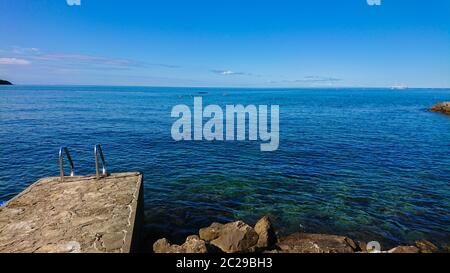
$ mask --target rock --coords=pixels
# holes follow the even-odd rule
[[[214,223],[209,226],[210,227],[203,228],[199,230],[199,234],[201,239],[207,242],[209,242],[219,237],[221,231],[224,225],[219,223]]]
[[[443,102],[435,105],[430,108],[429,111],[434,112],[439,112],[445,114],[450,115],[450,102]]]
[[[415,244],[419,249],[421,253],[433,253],[438,252],[438,247],[436,246],[432,243],[426,240],[419,240],[415,242]]]
[[[224,252],[229,253],[239,253],[254,252],[258,241],[258,235],[252,227],[248,225],[241,221],[231,222],[220,227],[219,236],[210,242],[211,244],[219,248]]]
[[[4,80],[1,80],[0,78],[0,85],[12,85],[12,83],[8,81]]]
[[[444,247],[443,245],[442,251],[445,253],[450,253],[450,245],[445,245]]]
[[[419,248],[418,248],[414,246],[398,246],[388,251],[388,253],[418,253],[420,252]]]
[[[255,232],[257,233],[259,238],[258,237],[257,247],[260,248],[267,248],[272,246],[276,244],[277,240],[277,238],[274,229],[270,220],[267,216],[265,216],[259,220],[256,224],[254,228]]]
[[[201,240],[197,235],[191,235],[193,236],[188,236],[184,244],[180,246],[175,244],[171,245],[169,241],[166,238],[160,239],[153,244],[153,251],[156,253],[207,253],[207,247],[205,241]]]
[[[170,243],[166,238],[164,238],[157,240],[153,245],[153,251],[156,253],[180,253],[175,251],[178,250],[179,246],[172,246]]]
[[[359,249],[358,251],[364,252],[368,252],[367,247],[367,243],[362,241],[356,241],[356,243]]]
[[[208,252],[207,247],[205,241],[200,239],[197,235],[187,236],[186,242],[180,247],[184,250],[183,253],[206,253]]]
[[[282,253],[353,253],[359,250],[359,246],[355,242],[349,238],[341,236],[320,234],[295,233],[288,236],[280,239],[277,245]]]

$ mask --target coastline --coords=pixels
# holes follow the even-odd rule
[[[253,227],[240,220],[223,224],[215,222],[209,226],[200,229],[198,234],[188,236],[182,245],[172,244],[167,238],[161,238],[153,243],[153,253],[190,253],[199,254],[212,253],[273,253],[277,254],[288,253],[393,253],[450,253],[450,247],[448,246],[441,248],[426,239],[416,240],[413,244],[399,245],[392,248],[385,249],[376,241],[363,241],[355,240],[346,236],[327,234],[297,232],[286,236],[280,236],[273,226],[272,222],[268,216],[263,216]]]

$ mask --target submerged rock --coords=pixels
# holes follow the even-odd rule
[[[273,246],[277,243],[277,239],[275,231],[270,220],[267,216],[265,216],[259,220],[256,224],[254,228],[255,232],[257,233],[259,238],[258,237],[257,247],[265,249]]]
[[[279,248],[282,253],[353,253],[361,250],[359,247],[352,239],[346,237],[333,235],[317,234],[297,233],[288,236],[280,239],[279,243],[277,244]]]
[[[165,238],[161,239],[157,241],[153,244],[153,251],[156,253],[208,253],[207,247],[205,241],[201,240],[197,235],[191,235],[193,236],[188,236],[184,244],[180,246],[175,244],[171,245],[169,241]]]
[[[252,227],[241,221],[231,222],[220,227],[219,236],[210,242],[210,243],[218,248],[224,252],[229,253],[239,253],[254,252],[258,241],[258,235]]]
[[[414,246],[398,246],[388,251],[388,253],[418,253],[420,252],[419,248],[418,248]]]
[[[415,242],[416,247],[417,246],[421,253],[434,253],[439,251],[438,247],[432,243],[426,240],[419,240]]]
[[[442,251],[445,253],[450,253],[450,245],[445,245],[444,247],[443,245]]]
[[[430,108],[429,111],[434,112],[438,112],[443,113],[449,115],[450,115],[450,102],[443,102],[435,105]]]

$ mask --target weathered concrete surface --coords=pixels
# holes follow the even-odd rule
[[[107,252],[130,252],[135,246],[140,220],[141,222],[143,176],[139,173],[118,173],[97,180],[95,176],[83,177],[66,177],[62,183],[59,178],[45,178],[38,181],[0,208],[0,252],[8,252],[31,253],[38,252],[55,253],[80,252],[84,253]]]

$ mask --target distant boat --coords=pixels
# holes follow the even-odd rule
[[[395,85],[397,86],[392,86],[391,89],[394,90],[404,90],[408,89],[408,86],[404,85]]]

